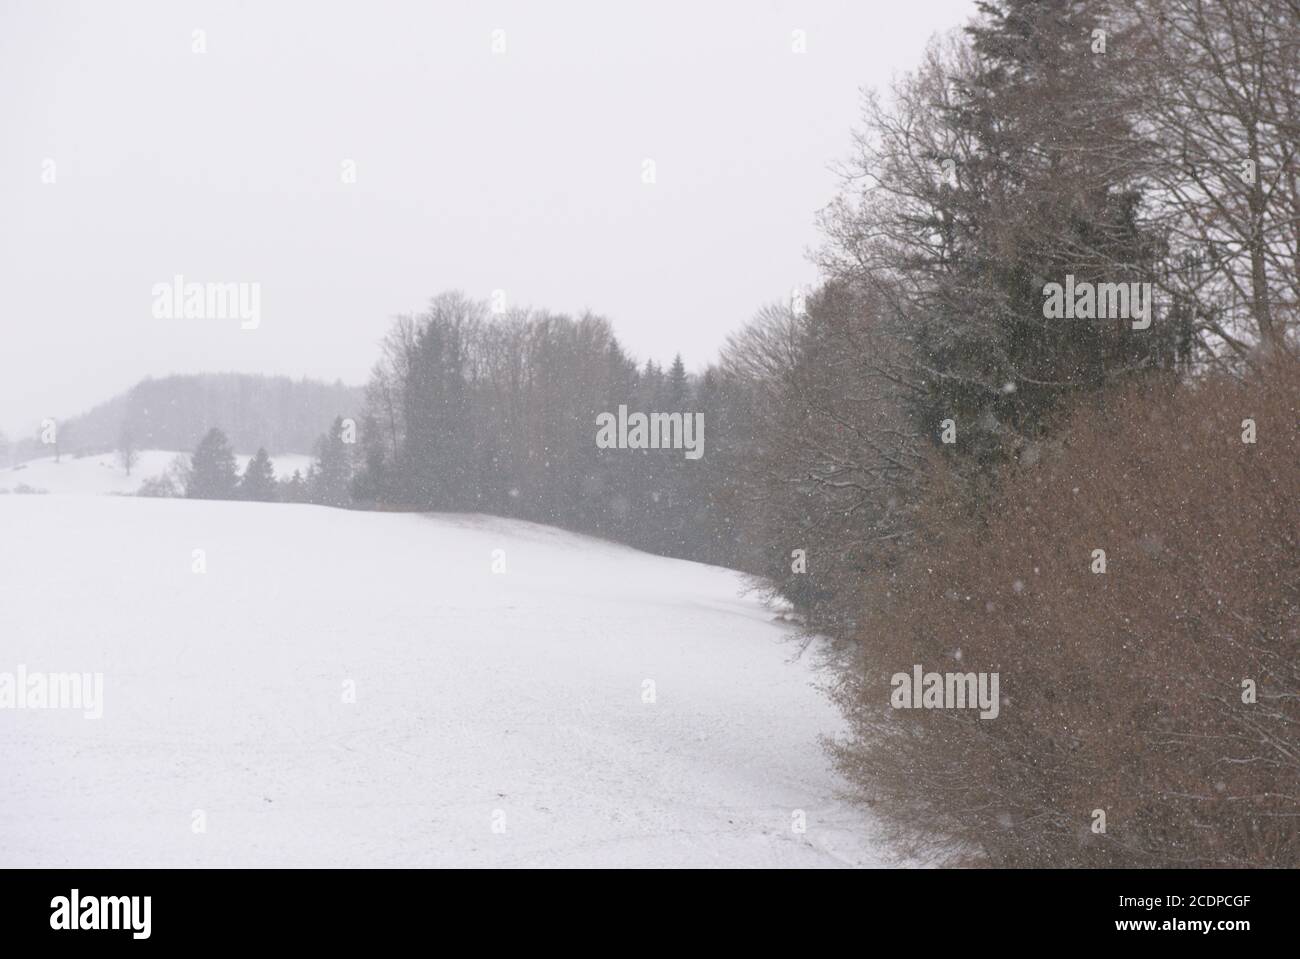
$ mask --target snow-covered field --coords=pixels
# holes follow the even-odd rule
[[[13,468],[0,468],[0,491],[12,490],[23,485],[52,494],[128,494],[136,492],[144,480],[166,473],[173,461],[180,453],[174,451],[144,450],[128,477],[115,452],[78,458],[68,455],[62,455],[57,463],[52,456],[28,461]],[[301,454],[283,454],[272,457],[273,468],[278,478],[289,478],[297,468],[305,478],[313,457]],[[237,465],[241,475],[251,456],[236,455]]]
[[[0,709],[0,866],[215,865],[681,865],[825,866],[880,863],[866,814],[842,801],[817,737],[839,729],[838,716],[813,685],[819,678],[758,600],[740,595],[741,577],[728,570],[662,558],[533,524],[476,516],[360,513],[302,505],[13,495],[0,497],[0,671],[103,673],[103,718],[65,709]],[[203,550],[207,572],[194,572],[195,550]]]

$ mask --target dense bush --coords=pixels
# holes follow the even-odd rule
[[[926,534],[863,590],[859,661],[836,690],[853,727],[850,738],[831,747],[839,764],[902,837],[963,850],[973,861],[1002,866],[1292,865],[1300,861],[1296,825],[1300,812],[1300,439],[1300,365],[1289,359],[1245,383],[1220,378],[1182,387],[1163,379],[1129,387],[1075,412],[1049,447],[1029,449],[1003,473],[995,500],[978,510],[962,499],[964,485],[938,483],[926,506]],[[920,664],[927,670],[999,672],[1002,706],[997,718],[980,720],[975,710],[891,708],[889,676]],[[1255,421],[1256,442],[1243,442],[1244,419]],[[1257,702],[1244,702],[1243,680],[1254,680]],[[1094,831],[1094,810],[1105,810],[1105,833]],[[1097,570],[1097,549],[1105,550],[1105,573]]]

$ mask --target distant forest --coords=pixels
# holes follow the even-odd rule
[[[148,378],[121,394],[74,418],[56,424],[59,455],[92,455],[120,449],[126,439],[137,449],[192,450],[213,424],[220,424],[236,453],[251,453],[262,446],[274,454],[311,452],[318,437],[337,416],[356,416],[364,401],[360,388],[306,379],[233,373],[216,373]],[[7,458],[16,461],[50,455],[55,451],[34,436],[15,439]],[[0,448],[0,463],[7,457]]]

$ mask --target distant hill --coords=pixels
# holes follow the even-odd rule
[[[137,448],[191,451],[208,428],[219,427],[226,433],[236,453],[251,453],[263,446],[271,453],[310,453],[315,440],[324,433],[337,415],[356,417],[363,406],[362,388],[280,376],[223,373],[172,376],[146,379],[122,394],[58,425],[59,455],[90,455],[116,450],[124,428],[129,428]],[[15,462],[50,455],[50,447],[41,445],[36,437],[17,437],[11,457]]]
[[[0,495],[16,492],[34,492],[63,495],[135,494],[146,479],[159,477],[167,472],[176,458],[191,451],[170,451],[145,449],[138,452],[138,458],[128,476],[115,451],[81,456],[61,455],[58,463],[50,456],[29,460],[9,468],[0,467]],[[277,479],[288,479],[295,470],[306,476],[312,464],[312,457],[304,454],[279,454],[271,462]],[[247,454],[236,454],[236,469],[242,475],[251,456]]]

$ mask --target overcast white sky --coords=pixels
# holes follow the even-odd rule
[[[846,155],[862,86],[881,86],[916,63],[929,36],[963,24],[973,10],[972,0],[863,0],[779,2],[292,2],[225,3],[0,0],[0,430],[25,436],[43,416],[70,417],[151,374],[229,370],[364,381],[392,314],[418,310],[432,294],[453,287],[480,298],[502,288],[511,302],[573,312],[588,307],[609,317],[623,343],[640,359],[683,353],[690,368],[701,368],[754,309],[817,277],[805,254],[818,241],[813,218],[837,187],[828,165]],[[248,332],[236,320],[154,319],[151,288],[179,273],[188,280],[260,283],[262,324]],[[791,53],[795,29],[806,31],[807,53]],[[655,161],[657,183],[642,183],[642,161]],[[342,183],[341,163],[356,161],[356,183]],[[207,53],[191,52],[196,28],[205,31]],[[505,31],[505,54],[492,52],[492,31]],[[42,183],[45,160],[54,160],[55,183]]]

